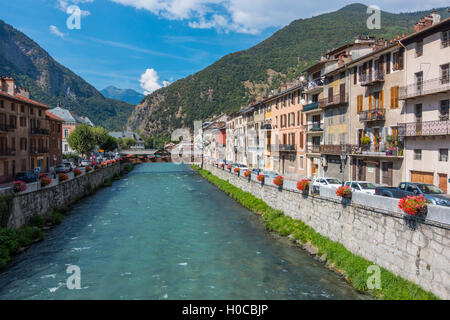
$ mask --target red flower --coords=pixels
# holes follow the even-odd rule
[[[234,170],[234,173],[238,173],[240,170],[237,166]]]
[[[399,208],[404,212],[409,215],[416,215],[420,213],[426,206],[426,200],[423,195],[418,195],[420,196],[410,196],[402,198],[399,202]]]
[[[297,189],[301,191],[306,191],[309,187],[309,181],[306,179],[304,179],[300,181],[297,184]]]
[[[343,197],[348,196],[352,194],[352,190],[351,190],[350,186],[345,185],[343,186],[339,186],[336,190],[336,195],[340,197]]]
[[[82,174],[81,170],[77,169],[75,169],[73,170],[74,174],[75,177],[81,175]]]
[[[85,171],[88,172],[92,171],[92,167],[89,166],[85,168]]]
[[[26,190],[27,188],[27,186],[25,182],[21,181],[15,181],[13,184],[13,188],[14,192],[21,192]]]
[[[274,184],[278,186],[284,185],[283,184],[284,178],[281,176],[277,176],[273,181]]]
[[[68,176],[66,174],[62,173],[61,172],[58,176],[58,180],[61,181],[63,181],[68,180]]]
[[[43,187],[47,186],[51,184],[52,179],[48,177],[42,177],[40,180],[42,188]]]
[[[230,165],[229,163],[227,166],[227,169],[231,169],[232,167],[231,163]]]
[[[257,180],[260,182],[264,181],[265,177],[265,175],[261,174],[260,173],[257,177]]]
[[[251,175],[251,171],[250,170],[246,170],[244,173],[245,178],[246,177],[249,177]]]

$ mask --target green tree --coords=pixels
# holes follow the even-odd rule
[[[77,151],[80,154],[89,154],[95,149],[96,143],[93,132],[91,127],[86,124],[81,124],[75,128],[69,136],[67,140],[69,144],[70,148]]]
[[[96,146],[98,146],[102,149],[104,149],[100,146],[106,145],[110,136],[108,131],[102,127],[98,126],[90,128],[93,135],[93,137],[95,141]]]
[[[99,145],[99,147],[107,152],[113,151],[117,148],[118,144],[117,140],[113,137],[109,135],[108,135],[106,139],[103,143]]]

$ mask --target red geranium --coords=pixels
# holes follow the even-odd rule
[[[237,166],[234,170],[234,173],[238,173],[240,170]]]
[[[100,169],[102,167],[100,165],[96,164],[95,167],[96,170]]]
[[[343,186],[339,186],[336,190],[336,195],[340,197],[346,197],[352,194],[352,188],[351,190],[350,186],[345,185]]]
[[[309,181],[306,179],[304,179],[298,182],[297,183],[297,189],[301,191],[306,191],[309,187]]]
[[[109,160],[107,160],[106,163],[108,166],[111,165],[111,161]]]
[[[106,167],[106,163],[102,162],[101,165],[102,168]]]
[[[13,184],[13,188],[14,192],[21,192],[26,190],[27,188],[27,186],[25,182],[21,181],[15,181]]]
[[[60,173],[58,176],[58,180],[60,181],[64,181],[68,180],[68,176],[64,173]]]
[[[273,181],[274,184],[278,186],[284,185],[283,184],[284,178],[281,176],[277,176]]]
[[[426,208],[426,200],[424,196],[422,195],[418,195],[420,196],[410,196],[402,198],[399,202],[399,208],[404,212],[409,215],[417,215],[423,210]]]
[[[51,184],[52,179],[48,177],[42,177],[40,180],[42,188],[43,187],[47,186]]]
[[[85,168],[86,173],[87,172],[88,172],[92,171],[92,167],[88,166]]]
[[[73,170],[74,174],[75,177],[81,175],[82,174],[81,170],[77,169],[75,169]]]
[[[260,173],[257,177],[257,180],[260,182],[264,181],[265,177],[265,175],[261,174]]]
[[[227,166],[227,169],[231,169],[232,167],[231,163],[230,165],[229,163]]]
[[[246,177],[249,177],[251,175],[251,171],[250,170],[246,170],[244,173],[245,178]]]

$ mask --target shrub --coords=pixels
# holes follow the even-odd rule
[[[59,173],[58,178],[59,181],[64,181],[68,180],[68,176],[64,173]]]
[[[56,210],[57,211],[53,211],[48,217],[48,221],[49,221],[51,225],[57,225],[61,224],[62,220],[64,219],[64,215],[60,212]]]
[[[124,170],[124,173],[128,174],[130,172],[134,169],[134,165],[130,163],[127,163],[124,167],[123,172]]]
[[[260,173],[257,177],[257,179],[259,182],[263,182],[265,179],[265,175],[261,174]]]
[[[414,215],[414,216],[418,215],[426,210],[426,200],[423,195],[418,195],[420,196],[410,196],[402,198],[399,202],[399,208],[405,213],[409,215]]]
[[[45,219],[40,215],[36,214],[37,215],[32,216],[29,222],[29,225],[33,227],[43,228],[43,227],[45,223]]]
[[[112,179],[105,179],[104,182],[104,186],[107,187],[113,186],[112,185]]]
[[[251,176],[251,171],[250,170],[246,170],[244,173],[244,176],[247,177]]]
[[[306,191],[309,187],[309,181],[306,179],[304,179],[298,182],[297,183],[297,189],[301,191]]]
[[[85,170],[87,173],[92,171],[92,167],[89,166],[85,168]]]
[[[369,145],[371,142],[370,137],[366,136],[362,137],[361,136],[360,142],[361,140],[361,144],[365,145]]]
[[[27,188],[27,186],[25,182],[21,181],[15,181],[13,184],[13,189],[15,193],[16,191],[16,193],[25,191]]]
[[[74,172],[74,176],[76,177],[82,174],[81,170],[79,169],[74,169],[73,172]]]
[[[273,181],[273,183],[277,186],[282,186],[283,184],[284,178],[281,176],[277,176]]]
[[[40,179],[41,185],[41,187],[45,187],[51,184],[52,180],[51,178],[47,177],[43,177]]]
[[[344,185],[346,186],[339,186],[336,190],[336,195],[340,197],[348,197],[352,194],[352,190],[351,190],[350,186]]]

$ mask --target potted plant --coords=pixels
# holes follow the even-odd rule
[[[106,163],[104,162],[102,162],[101,165],[102,168],[105,168],[106,167]]]
[[[96,164],[95,166],[95,170],[98,170],[102,167],[100,165]]]
[[[15,193],[21,192],[26,190],[27,188],[27,186],[25,182],[21,181],[15,181],[13,184],[13,189]]]
[[[264,185],[265,179],[265,175],[261,174],[260,173],[257,177],[257,179],[260,183],[261,181],[261,185]]]
[[[340,197],[350,199],[352,195],[352,188],[351,190],[350,186],[345,185],[343,186],[339,186],[336,190],[336,195]]]
[[[40,179],[41,185],[41,187],[45,187],[51,184],[52,179],[48,177],[43,177]]]
[[[86,173],[91,172],[92,171],[92,167],[88,166],[85,168]]]
[[[60,173],[58,176],[58,179],[60,182],[68,180],[68,176],[64,173]]]
[[[234,173],[237,173],[238,176],[240,176],[240,171],[239,167],[235,167],[237,168],[234,168]]]
[[[249,183],[251,180],[251,172],[250,170],[246,170],[244,173],[244,177],[248,178]]]
[[[111,165],[111,161],[109,160],[107,160],[106,163],[107,166],[110,166]]]
[[[366,147],[370,145],[371,141],[370,137],[368,136],[364,136],[362,137],[361,137],[360,141],[363,146]]]
[[[228,163],[227,168],[231,173],[232,166],[233,165],[229,164]]]
[[[220,167],[223,171],[225,167],[225,165],[226,164],[222,163],[221,162]]]
[[[73,172],[75,177],[76,177],[82,174],[81,170],[77,169],[74,169]]]
[[[417,196],[410,196],[400,199],[398,206],[405,213],[404,217],[408,226],[414,230],[417,228],[417,222],[419,218],[424,218],[427,212],[427,201],[423,195],[419,195]]]
[[[297,182],[297,189],[302,192],[303,195],[307,195],[309,191],[309,181],[306,179],[300,180],[302,181]]]
[[[282,190],[284,179],[282,176],[277,176],[273,181],[273,183],[277,186],[278,186],[279,189]]]

